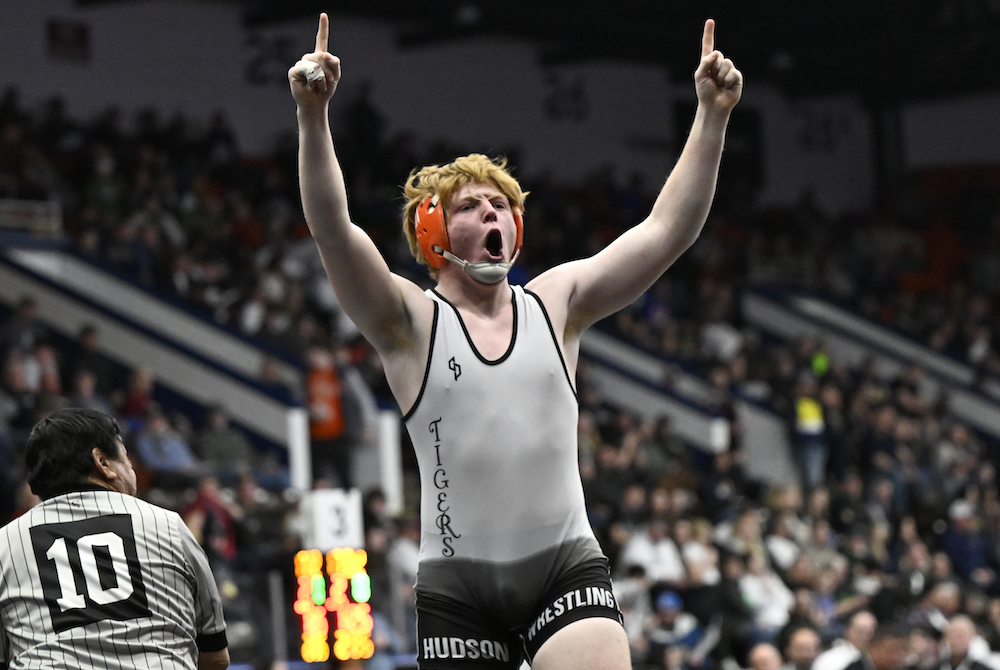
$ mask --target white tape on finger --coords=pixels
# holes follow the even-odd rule
[[[315,62],[307,62],[300,66],[299,71],[306,80],[306,81],[311,83],[325,78],[325,73],[321,65]]]

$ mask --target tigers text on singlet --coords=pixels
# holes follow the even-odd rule
[[[428,593],[443,592],[456,598],[454,581],[469,572],[481,581],[486,569],[490,582],[507,581],[494,567],[519,565],[519,581],[525,579],[525,568],[536,575],[536,588],[542,588],[551,574],[602,555],[588,520],[578,464],[578,402],[548,316],[538,296],[515,285],[512,289],[514,326],[508,351],[495,361],[486,360],[476,349],[455,306],[434,291],[426,292],[436,303],[429,358],[420,395],[404,419],[416,453],[420,471],[422,535],[417,589]]]

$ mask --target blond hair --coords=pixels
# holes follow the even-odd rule
[[[522,190],[520,185],[507,168],[507,160],[503,156],[493,160],[482,154],[471,154],[456,159],[452,162],[444,165],[432,165],[411,171],[403,189],[406,202],[403,209],[402,226],[412,254],[420,264],[429,265],[417,243],[415,229],[415,218],[418,205],[427,197],[438,195],[446,213],[453,196],[462,186],[472,183],[493,185],[508,199],[512,207],[523,212],[525,199],[528,193]],[[437,280],[438,269],[429,266],[430,275]]]

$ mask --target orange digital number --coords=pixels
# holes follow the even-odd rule
[[[297,553],[294,560],[298,587],[293,610],[302,617],[303,632],[301,652],[303,660],[309,662],[327,661],[331,653],[340,660],[371,658],[374,652],[374,645],[371,639],[373,624],[370,605],[367,601],[370,596],[370,580],[365,569],[368,557],[365,551],[339,547],[328,552],[325,557],[325,566],[329,581],[328,595],[324,601],[320,589],[325,589],[326,584],[323,577],[324,555],[317,550],[304,550]],[[332,649],[329,644],[330,623],[326,612],[336,613],[337,622]],[[354,602],[348,595],[349,588]]]

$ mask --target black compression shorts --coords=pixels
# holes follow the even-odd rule
[[[538,608],[532,619],[512,629],[505,627],[489,615],[488,603],[472,605],[435,595],[418,595],[416,606],[417,612],[418,664],[421,670],[517,670],[524,657],[530,662],[545,641],[557,631],[571,623],[585,618],[602,617],[622,622],[621,613],[611,591],[611,582],[606,560],[602,559],[585,563],[569,571],[538,599]]]

